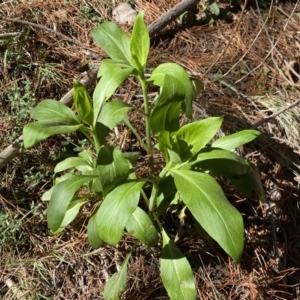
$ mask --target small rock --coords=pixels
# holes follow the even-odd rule
[[[129,3],[121,3],[113,10],[112,15],[112,16],[117,23],[122,24],[132,24],[134,21],[137,15],[137,12],[133,9]]]

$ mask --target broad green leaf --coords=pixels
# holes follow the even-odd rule
[[[211,147],[203,149],[199,152],[195,161],[191,162],[191,164],[194,170],[200,169],[204,171],[205,170],[209,170],[215,173],[216,175],[220,175],[230,173],[238,175],[241,174],[245,174],[250,173],[251,169],[250,163],[230,151],[216,148],[209,148]]]
[[[193,222],[196,230],[199,235],[206,241],[213,239],[210,236],[203,228],[195,218],[193,218]]]
[[[113,102],[108,102],[104,104],[97,121],[105,125],[110,129],[114,128],[119,122],[121,122],[125,115],[132,109],[133,109],[133,106],[124,102],[120,101],[111,101]]]
[[[146,245],[150,247],[155,245],[158,243],[159,237],[156,229],[148,215],[141,208],[137,207],[136,209],[130,217],[127,223],[126,224],[126,229],[129,234],[137,238],[141,241]]]
[[[181,104],[180,102],[173,102],[165,105],[161,107],[157,107],[157,106],[154,108],[150,117],[150,124],[151,130],[154,135],[160,132],[166,130],[164,131],[174,132],[178,130],[179,128],[179,116],[180,112]]]
[[[90,218],[88,222],[87,228],[87,232],[88,238],[89,243],[93,249],[97,249],[105,244],[101,239],[99,236],[96,223],[96,214],[94,213]]]
[[[41,200],[44,201],[49,201],[51,198],[52,193],[56,185],[61,182],[67,179],[72,176],[73,176],[73,173],[71,172],[69,172],[61,176],[55,178],[54,183],[54,185],[48,190],[43,194]]]
[[[143,19],[144,13],[142,10],[138,15],[135,20],[131,38],[130,43],[130,48],[132,56],[132,60],[131,61],[133,66],[135,66],[139,71],[141,73],[144,75],[144,69],[146,65],[148,55],[150,46],[150,41],[149,34],[147,28]]]
[[[135,165],[141,155],[141,152],[137,151],[132,151],[134,152],[123,152],[124,157],[133,165]]]
[[[55,166],[54,171],[56,173],[64,171],[71,168],[75,168],[79,166],[87,166],[92,169],[92,165],[90,164],[84,159],[80,157],[70,157],[60,162]]]
[[[212,145],[212,147],[221,148],[227,150],[232,150],[237,148],[257,138],[260,134],[260,132],[256,130],[243,130],[236,133],[222,137],[216,140]]]
[[[52,192],[51,197],[47,211],[47,216],[48,228],[53,231],[55,231],[59,228],[63,221],[65,214],[72,199],[75,193],[78,189],[86,184],[93,179],[93,176],[73,175],[67,179],[61,182],[56,185]]]
[[[161,86],[161,92],[162,94],[165,87],[166,89],[169,84],[172,84],[172,89],[168,89],[171,98],[175,95],[184,95],[184,101],[182,105],[182,108],[186,115],[190,118],[192,117],[192,104],[194,92],[192,84],[190,79],[188,75],[184,69],[180,66],[174,63],[165,63],[160,65],[153,71],[149,80],[150,82],[153,81],[155,85]],[[172,79],[176,83],[174,84],[172,83]],[[165,79],[166,75],[168,79]],[[164,96],[167,97],[167,94]]]
[[[110,60],[106,60],[102,62],[98,75],[102,76],[94,91],[93,95],[94,117],[94,126],[98,118],[98,117],[105,101],[111,97],[115,91],[132,72],[133,68],[125,65],[117,61]]]
[[[175,184],[181,197],[191,212],[193,216],[210,236],[219,243],[219,244],[237,263],[240,259],[242,254],[244,242],[244,229],[242,216],[230,203],[225,196],[221,188],[209,174],[194,172],[189,170],[179,169],[169,170],[174,174]]]
[[[130,168],[128,162],[120,150],[111,146],[105,145],[100,148],[98,156],[97,163],[97,167],[103,191],[105,195],[117,185],[127,179],[130,172]]]
[[[124,102],[118,101],[114,101],[110,102],[106,102],[103,106],[98,117],[96,128],[97,128],[97,134],[100,141],[100,143],[104,143],[106,137],[110,130],[116,126],[117,124],[121,122],[124,117],[133,107],[130,105]]]
[[[51,100],[47,99],[49,100],[44,100],[37,105],[31,112],[31,118],[39,121],[54,120],[54,121],[60,119],[66,119],[70,120],[71,123],[75,124],[79,124],[80,122],[78,118],[75,114],[70,108],[56,100]]]
[[[24,148],[28,148],[45,139],[51,136],[58,134],[66,134],[71,133],[77,130],[84,130],[84,125],[77,122],[71,119],[58,118],[60,119],[54,119],[34,122],[32,123],[26,124],[23,130]]]
[[[197,298],[194,278],[192,270],[190,264],[186,258],[180,250],[168,236],[164,230],[162,232],[163,243],[163,247],[161,255],[160,264],[160,272],[163,284],[166,289],[169,296],[171,300],[192,300]]]
[[[50,230],[50,234],[54,235],[59,233],[61,232],[75,219],[79,212],[81,207],[88,201],[83,201],[83,200],[77,197],[75,197],[70,203],[68,207],[63,220],[58,229],[54,231]]]
[[[218,131],[223,121],[223,117],[213,117],[205,119],[182,126],[177,132],[174,136],[173,143],[173,150],[177,152],[183,161],[185,161],[189,159],[207,145],[213,137]]]
[[[78,113],[81,120],[87,124],[92,126],[93,124],[93,110],[90,98],[86,89],[79,81],[75,80],[74,80],[73,84],[74,88],[74,91],[73,98],[77,113]]]
[[[156,206],[159,213],[160,214],[164,213],[167,209],[169,205],[174,198],[176,188],[174,182],[174,178],[171,176],[167,176],[167,177],[160,181],[158,185],[158,189],[159,191],[156,200]]]
[[[130,252],[126,257],[122,264],[121,268],[120,268],[119,272],[115,273],[108,281],[105,287],[103,295],[104,299],[105,300],[120,300],[119,295],[125,290],[127,277],[127,265],[132,253]]]
[[[160,86],[160,91],[158,96],[156,100],[155,98],[156,107],[161,107],[168,104],[169,103],[176,102],[180,102],[182,106],[182,103],[185,99],[186,96],[185,91],[180,80],[167,74],[165,74],[163,78],[163,83],[161,87]]]
[[[264,189],[261,181],[260,174],[257,167],[254,165],[250,163],[251,171],[247,174],[242,175],[230,174],[224,174],[231,182],[235,187],[235,188],[246,196],[250,196],[253,191],[259,196],[260,201],[265,202],[266,202],[266,199]]]
[[[143,181],[135,181],[131,182],[128,182],[118,186],[107,195],[98,210],[96,216],[96,220],[98,232],[101,239],[107,243],[112,245],[116,245],[121,238],[125,227],[130,217],[137,207],[140,195],[140,191],[145,182]]]
[[[78,153],[78,156],[86,160],[86,162],[90,165],[94,164],[93,163],[93,152],[89,150],[83,150],[82,152]]]
[[[96,42],[112,59],[121,61],[130,65],[131,58],[130,47],[130,37],[126,35],[126,33],[119,27],[115,24],[111,22],[105,22],[100,25],[92,30],[91,34],[93,38]]]
[[[95,193],[100,195],[103,196],[103,190],[100,177],[99,176],[99,170],[96,168],[93,169],[89,171],[85,172],[84,171],[84,175],[94,175],[95,177],[89,184],[89,189]]]
[[[220,12],[220,9],[218,5],[215,1],[210,1],[210,2],[209,6],[211,11],[217,16],[219,16]]]

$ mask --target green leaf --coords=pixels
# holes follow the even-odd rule
[[[219,16],[220,12],[220,8],[219,7],[215,1],[209,1],[211,2],[209,6],[211,11],[217,16]]]
[[[110,129],[114,128],[119,122],[121,122],[125,115],[132,109],[133,109],[133,106],[121,101],[111,101],[113,102],[108,102],[104,104],[97,121],[100,122],[106,126]]]
[[[105,101],[106,101],[112,96],[115,91],[132,72],[133,68],[126,65],[117,61],[111,60],[104,60],[102,63],[97,76],[102,76],[94,91],[93,95],[94,117],[94,124],[98,119],[98,117]]]
[[[78,113],[81,120],[87,124],[92,126],[93,124],[93,109],[92,107],[90,98],[86,89],[79,81],[75,80],[74,80],[73,84],[74,88],[74,91],[73,98],[77,113]]]
[[[104,194],[105,195],[117,185],[127,179],[130,172],[129,164],[122,152],[118,149],[107,145],[103,145],[100,149],[98,156],[97,163],[97,167],[99,174],[100,179]]]
[[[180,250],[168,236],[164,230],[162,232],[163,243],[163,247],[161,255],[160,264],[160,271],[163,284],[166,289],[169,296],[171,300],[191,300],[196,299],[197,295],[196,294],[195,282],[190,264],[186,258]]]
[[[148,55],[150,46],[150,41],[149,34],[147,28],[143,19],[144,13],[142,10],[138,15],[135,20],[131,38],[130,43],[130,48],[132,56],[132,60],[131,61],[133,66],[135,66],[138,71],[144,75],[144,69],[146,65]]]
[[[193,90],[193,99],[195,99],[200,93],[203,89],[203,83],[199,80],[195,78],[190,77],[192,78],[190,78],[192,84]]]
[[[160,91],[158,96],[155,100],[156,107],[158,107],[158,108],[173,102],[181,102],[181,106],[185,98],[185,91],[179,79],[178,79],[167,74],[166,73],[163,77],[163,82],[161,86],[160,87]]]
[[[62,119],[66,119],[70,120],[71,123],[75,124],[79,124],[80,122],[78,118],[75,114],[70,108],[58,101],[54,100],[44,100],[38,104],[31,112],[31,118],[40,121],[53,120]]]
[[[117,60],[121,61],[130,65],[131,58],[130,47],[130,37],[115,24],[111,22],[105,22],[100,25],[92,30],[91,34],[93,38],[96,42],[113,60]]]
[[[178,130],[179,128],[179,116],[180,112],[181,104],[180,102],[173,102],[165,105],[161,107],[156,106],[153,110],[151,115],[150,118],[150,124],[151,130],[154,135],[160,132],[166,130],[164,131],[174,132]]]
[[[231,182],[235,187],[235,188],[246,196],[249,197],[254,190],[259,197],[260,201],[265,202],[266,202],[266,198],[263,186],[261,181],[260,174],[257,167],[254,165],[250,163],[251,170],[248,174],[240,175],[233,174],[227,173],[224,174]]]
[[[23,130],[24,147],[27,148],[34,146],[37,143],[51,136],[58,134],[66,134],[74,132],[74,131],[84,129],[84,125],[81,124],[76,121],[69,119],[60,118],[58,119],[54,119],[35,122],[26,124]]]
[[[107,243],[112,245],[116,245],[121,238],[124,228],[128,221],[130,217],[137,207],[140,195],[140,191],[145,182],[143,181],[134,181],[132,182],[128,182],[118,186],[107,195],[104,200],[97,212],[96,217],[97,227],[100,238]]]
[[[174,102],[183,101],[182,108],[186,115],[190,118],[192,117],[192,104],[194,92],[192,84],[190,79],[188,75],[184,69],[180,66],[174,63],[165,63],[158,66],[152,73],[149,81],[161,87],[160,94],[158,101],[158,105],[161,106],[165,104],[169,101]]]
[[[88,201],[83,201],[83,200],[77,197],[75,197],[70,203],[68,207],[63,220],[58,229],[54,231],[50,230],[50,234],[54,235],[59,233],[61,232],[75,219],[79,212],[81,207]]]
[[[240,259],[242,254],[244,242],[244,229],[242,216],[229,202],[225,196],[221,188],[211,176],[205,173],[200,173],[182,169],[169,170],[174,174],[175,184],[181,197],[191,212],[193,216],[210,236],[219,243],[219,244],[237,263]]]
[[[137,151],[132,151],[134,152],[123,152],[124,157],[132,164],[135,165],[141,155],[141,152]]]
[[[203,228],[196,219],[193,218],[194,225],[197,232],[205,241],[211,240],[212,238],[210,236]]]
[[[173,146],[173,150],[177,152],[183,161],[185,161],[189,159],[207,145],[209,142],[218,131],[223,121],[223,117],[212,117],[185,125],[179,129],[173,137],[173,141],[172,146]]]
[[[103,106],[98,117],[96,128],[97,128],[97,135],[99,139],[100,143],[104,143],[106,137],[110,130],[115,127],[118,123],[120,123],[126,114],[134,107],[124,102],[118,101],[113,101],[111,102],[106,102]]]
[[[88,223],[87,228],[88,239],[89,243],[93,249],[97,249],[105,244],[104,242],[99,236],[97,228],[96,219],[96,214],[94,213],[90,218]]]
[[[68,169],[73,168],[80,166],[87,166],[91,168],[92,170],[92,165],[90,164],[84,159],[80,157],[70,157],[57,164],[54,169],[55,174],[56,173],[64,171]]]
[[[47,211],[47,216],[48,228],[54,232],[59,228],[63,221],[65,214],[72,199],[76,191],[81,187],[85,185],[92,180],[94,176],[72,175],[67,179],[57,184],[53,190],[51,196],[49,204]]]
[[[138,206],[136,209],[130,217],[127,223],[126,224],[126,229],[128,233],[142,241],[144,244],[150,247],[155,245],[158,243],[159,237],[156,229],[148,215],[140,208]]]
[[[257,138],[260,134],[260,132],[256,130],[243,130],[236,133],[222,137],[216,140],[212,145],[212,147],[221,148],[227,150],[232,150],[237,148]]]
[[[182,162],[181,158],[178,153],[180,153],[180,151],[178,148],[178,146],[174,151],[173,148],[174,143],[172,143],[171,139],[173,139],[174,134],[171,133],[167,131],[163,131],[159,133],[158,137],[159,145],[159,149],[163,154],[167,164],[168,163],[171,162],[170,161],[177,164],[181,164]],[[177,146],[176,143],[175,146]]]
[[[191,163],[193,170],[201,169],[202,170],[209,170],[213,172],[217,175],[227,174],[230,173],[238,175],[239,174],[246,174],[250,172],[251,168],[250,163],[230,151],[216,148],[212,148],[208,147],[210,148],[205,148],[200,151],[197,156],[196,160]]]
[[[176,188],[174,183],[174,179],[171,175],[166,177],[160,181],[158,187],[158,194],[156,200],[156,206],[159,213],[160,214],[164,213],[167,209],[172,200],[174,199],[175,193]]]
[[[119,295],[125,290],[127,277],[127,265],[132,253],[130,252],[126,257],[122,264],[121,268],[120,268],[119,272],[115,273],[108,281],[105,287],[103,295],[104,299],[105,300],[120,300]]]
[[[48,190],[43,194],[41,200],[44,201],[50,201],[52,193],[56,185],[61,182],[67,179],[73,175],[72,171],[67,173],[59,177],[56,177],[54,181],[54,185]]]
[[[82,152],[78,153],[78,156],[84,159],[89,165],[93,165],[93,152],[90,150],[83,150]]]

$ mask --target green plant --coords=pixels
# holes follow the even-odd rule
[[[209,0],[208,3],[208,5],[204,5],[203,3],[203,12],[205,13],[206,19],[206,23],[210,25],[214,24],[217,19],[223,19],[225,20],[229,18],[230,12],[227,8],[223,8],[219,6],[215,0]]]
[[[110,22],[105,22],[92,31],[93,38],[111,58],[103,61],[98,73],[100,80],[94,91],[92,101],[84,87],[78,82],[74,81],[74,102],[77,115],[69,108],[54,100],[44,100],[31,112],[31,117],[37,121],[26,125],[23,130],[24,146],[28,148],[54,134],[66,134],[79,130],[90,142],[93,147],[79,153],[77,157],[70,157],[57,164],[54,171],[58,173],[65,172],[62,176],[56,177],[53,187],[43,195],[42,200],[50,200],[47,212],[48,226],[52,234],[57,234],[73,221],[83,205],[88,202],[97,200],[97,207],[90,217],[87,228],[89,242],[94,249],[106,244],[117,245],[125,230],[149,247],[156,245],[162,240],[160,267],[162,281],[171,299],[196,299],[195,282],[190,264],[181,251],[170,238],[160,220],[160,215],[164,214],[171,204],[176,203],[183,207],[183,212],[188,209],[193,217],[196,229],[203,235],[212,237],[237,263],[242,256],[244,227],[241,214],[232,206],[211,174],[227,177],[238,190],[248,195],[254,190],[263,198],[263,193],[257,168],[232,152],[232,150],[256,138],[260,132],[253,130],[246,130],[217,139],[208,147],[223,122],[223,117],[212,117],[179,127],[181,109],[190,119],[192,115],[192,101],[202,88],[201,82],[190,78],[183,68],[173,63],[164,63],[155,68],[148,80],[144,75],[150,44],[149,34],[143,20],[143,12],[136,19],[130,39],[118,26]],[[119,123],[125,124],[135,135],[141,146],[146,152],[149,159],[150,175],[146,178],[138,178],[134,171],[133,165],[140,153],[125,153],[107,143],[108,133]],[[118,101],[108,101],[129,75],[135,76],[143,92],[143,109]],[[134,246],[123,263],[119,272],[112,276],[104,291],[104,299],[118,299],[118,294],[125,289],[127,264]],[[142,116],[145,125],[146,141],[141,138],[140,134],[132,125],[127,115],[131,109]],[[155,168],[154,154],[160,151],[164,157],[165,166],[161,171]],[[159,87],[159,94],[152,103],[148,98],[148,89],[153,84]],[[145,192],[151,188],[151,195]]]

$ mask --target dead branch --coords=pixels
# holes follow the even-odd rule
[[[296,101],[287,106],[280,110],[275,113],[272,114],[272,115],[265,118],[256,123],[252,126],[253,129],[257,129],[259,127],[263,124],[270,121],[272,119],[273,119],[286,111],[296,106],[300,103],[300,99],[297,99]]]
[[[179,3],[162,16],[158,19],[148,26],[149,35],[152,37],[159,32],[168,24],[173,21],[181,15],[181,14],[190,9],[194,6],[200,1],[198,0],[183,0],[183,1]]]

